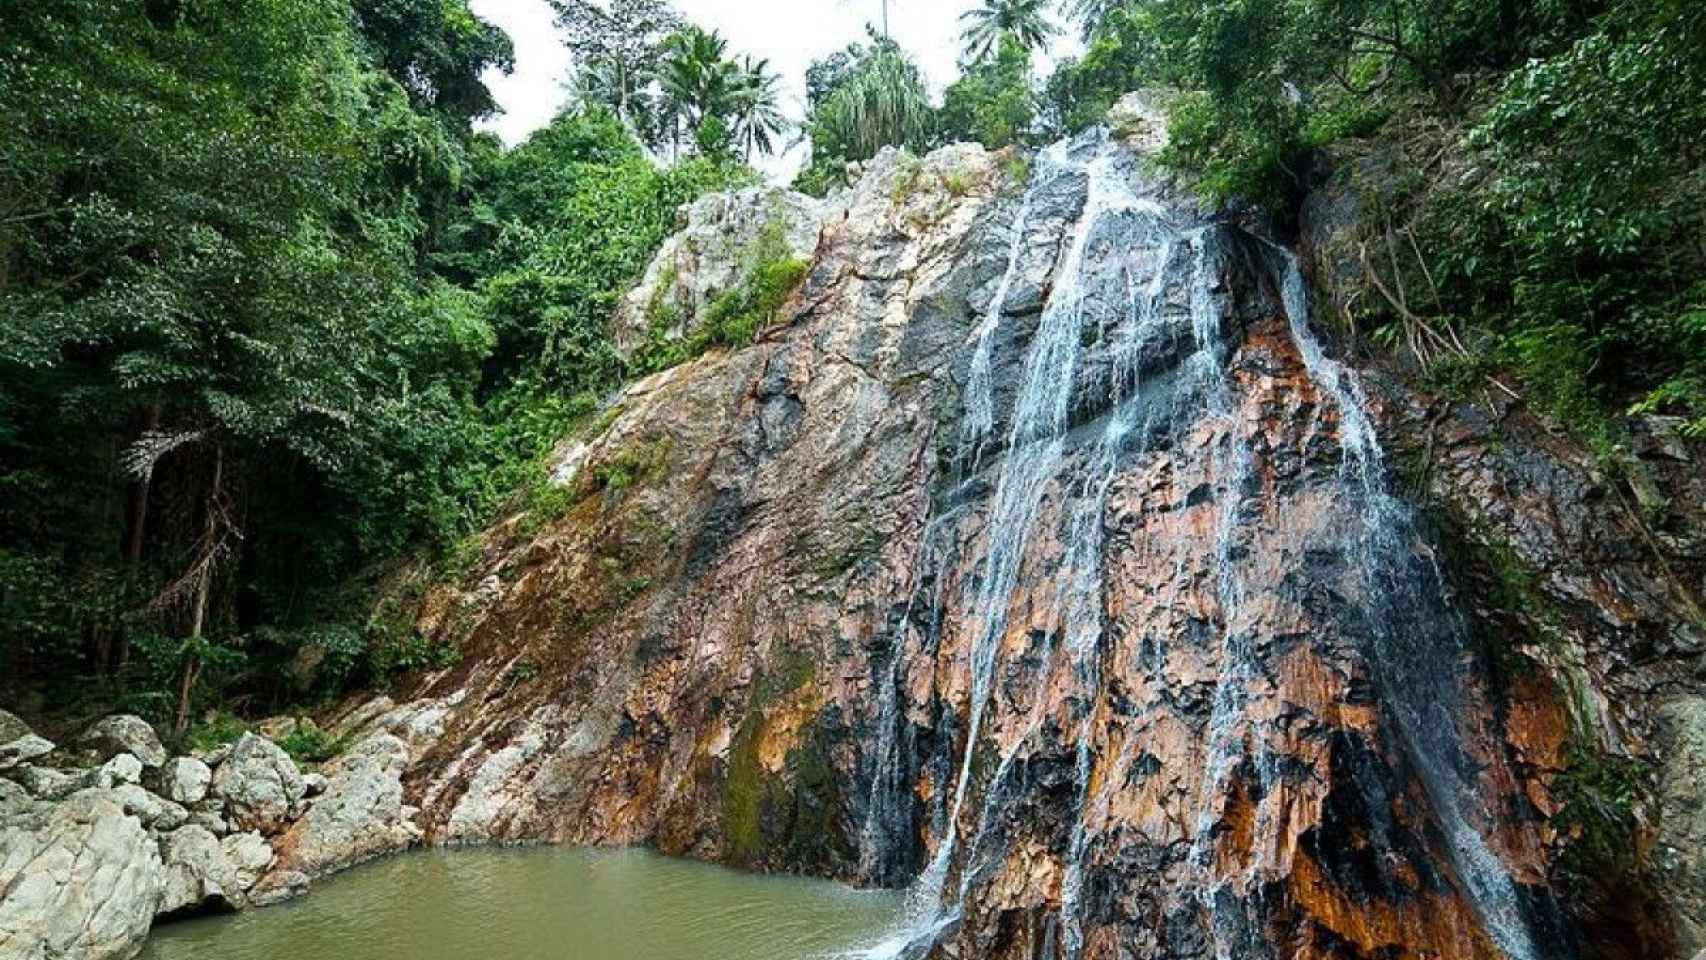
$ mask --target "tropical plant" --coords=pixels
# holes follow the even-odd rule
[[[663,41],[685,27],[687,23],[668,0],[627,0],[609,5],[584,0],[549,0],[578,67],[570,85],[581,97],[581,106],[605,105],[642,140],[655,147],[660,134],[650,91],[663,61]]]
[[[748,55],[742,60],[739,88],[735,98],[735,139],[749,163],[754,150],[766,155],[774,152],[776,138],[789,127],[780,109],[779,76],[771,70],[767,59],[755,60]]]
[[[944,139],[977,141],[991,150],[1026,141],[1032,132],[1037,112],[1028,53],[1013,35],[1003,35],[997,56],[982,59],[967,67],[960,79],[947,88],[940,114],[940,133]]]
[[[934,127],[934,113],[918,67],[896,44],[875,36],[869,48],[852,47],[846,52],[856,57],[830,77],[823,77],[826,83],[803,128],[812,144],[812,163],[803,174],[806,183],[826,183],[836,178],[831,169],[844,167],[847,162],[868,159],[886,145],[924,147]]]
[[[1082,39],[1088,44],[1091,40],[1117,12],[1130,8],[1136,0],[1064,0],[1062,7],[1066,18],[1079,22]]]
[[[1042,47],[1058,29],[1049,19],[1047,13],[1048,0],[984,0],[983,6],[964,12],[959,19],[966,25],[961,35],[964,59],[973,62],[989,56],[997,50],[1004,35],[1011,35],[1027,51]]]
[[[728,128],[727,118],[736,114],[746,81],[739,65],[727,57],[727,40],[718,32],[690,26],[666,38],[662,48],[664,57],[659,73],[659,83],[662,93],[661,110],[667,125],[673,155],[678,155],[683,134],[692,135],[703,142],[705,129],[721,128],[726,135]]]

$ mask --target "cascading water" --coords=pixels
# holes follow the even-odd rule
[[[1008,787],[1023,748],[1044,724],[1044,687],[1066,676],[1075,692],[1074,771],[1078,783],[1060,890],[1060,950],[1074,959],[1086,948],[1085,877],[1135,743],[1129,738],[1117,757],[1097,757],[1098,705],[1104,697],[1105,615],[1101,601],[1109,492],[1131,459],[1177,441],[1187,423],[1216,438],[1204,452],[1216,481],[1212,536],[1222,658],[1206,731],[1204,795],[1220,792],[1246,759],[1262,794],[1279,776],[1277,760],[1245,756],[1246,690],[1260,675],[1259,637],[1236,617],[1245,588],[1235,554],[1255,465],[1238,427],[1227,334],[1233,294],[1218,282],[1237,266],[1249,268],[1258,243],[1164,198],[1167,190],[1103,131],[1045,150],[1009,227],[1004,269],[973,335],[957,455],[962,492],[988,459],[992,473],[981,531],[958,545],[948,541],[965,521],[965,503],[927,525],[926,565],[974,548],[979,558],[959,597],[971,681],[963,731],[931,821],[936,849],[912,886],[907,920],[890,936],[855,955],[874,959],[917,954],[960,920],[974,882],[1001,862],[1001,825],[1018,799]],[[1536,957],[1512,881],[1467,816],[1473,787],[1460,772],[1451,710],[1458,697],[1451,665],[1464,643],[1435,570],[1431,584],[1412,587],[1418,537],[1409,509],[1386,491],[1379,446],[1355,375],[1326,356],[1310,331],[1302,277],[1287,259],[1278,286],[1309,378],[1337,409],[1343,485],[1357,507],[1352,537],[1369,610],[1368,658],[1451,847],[1453,865],[1495,943],[1514,960]],[[1007,417],[999,417],[996,360],[1010,297],[1027,271],[1036,272],[1034,225],[1050,194],[1081,184],[1083,203],[1066,234],[1058,264],[1041,265],[1054,282],[1028,340]],[[879,694],[880,734],[864,832],[866,867],[882,861],[910,800],[900,757],[906,616],[902,615]],[[1047,523],[1062,544],[1038,649],[1028,652],[1035,689],[1015,692],[997,682],[1010,611],[1030,545]],[[1018,725],[1002,733],[992,766],[974,764],[998,687],[1006,694]],[[1208,802],[1199,802],[1187,861],[1208,876],[1217,835]],[[1219,925],[1222,907],[1210,882],[1200,885],[1203,906]],[[943,607],[942,578],[931,579],[931,623]],[[1432,633],[1406,629],[1427,608]]]
[[[1285,251],[1275,251],[1281,265],[1279,283],[1291,333],[1312,379],[1332,400],[1339,413],[1343,469],[1354,477],[1362,525],[1360,561],[1371,603],[1376,609],[1369,659],[1382,693],[1382,702],[1396,722],[1446,835],[1453,863],[1491,937],[1512,960],[1535,960],[1538,956],[1509,873],[1467,815],[1476,798],[1473,786],[1460,772],[1456,709],[1463,701],[1456,666],[1467,646],[1467,628],[1459,614],[1441,600],[1445,592],[1442,573],[1430,561],[1424,565],[1415,561],[1421,539],[1413,509],[1389,492],[1384,482],[1383,452],[1367,412],[1368,402],[1354,372],[1326,356],[1310,328],[1307,284],[1294,257]]]

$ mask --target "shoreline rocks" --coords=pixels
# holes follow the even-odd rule
[[[402,776],[418,752],[391,732],[372,733],[320,772],[303,773],[279,745],[255,733],[201,757],[171,757],[139,717],[106,718],[77,740],[84,760],[99,760],[98,767],[66,768],[74,760],[26,729],[10,742],[24,744],[0,772],[0,960],[123,960],[139,952],[153,923],[213,910],[237,910],[280,902],[306,892],[312,880],[419,843],[418,809],[405,803]],[[132,745],[149,754],[146,760],[114,746]]]

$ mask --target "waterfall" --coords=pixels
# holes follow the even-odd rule
[[[1026,745],[1043,726],[1049,682],[1065,676],[1072,685],[1076,790],[1061,878],[1059,948],[1068,960],[1082,955],[1087,931],[1086,878],[1124,770],[1134,762],[1134,736],[1115,758],[1095,754],[1107,643],[1102,598],[1109,493],[1133,458],[1189,435],[1205,436],[1212,501],[1213,596],[1219,608],[1221,665],[1204,734],[1206,765],[1186,862],[1209,877],[1218,827],[1209,798],[1225,790],[1243,758],[1248,690],[1262,669],[1259,633],[1236,617],[1247,593],[1238,551],[1256,465],[1240,425],[1227,330],[1234,293],[1220,279],[1251,266],[1257,242],[1159,199],[1165,192],[1124,147],[1098,131],[1044,151],[1008,226],[1003,270],[972,333],[955,466],[960,494],[987,468],[981,534],[955,543],[975,514],[965,502],[928,522],[918,566],[926,567],[970,549],[978,559],[957,596],[971,677],[962,738],[948,744],[930,821],[936,847],[911,888],[905,921],[880,942],[850,955],[871,960],[915,955],[957,924],[976,880],[1002,861],[1002,826],[1017,799],[1007,787]],[[1310,378],[1336,412],[1350,564],[1368,605],[1367,657],[1403,745],[1433,803],[1456,870],[1491,937],[1512,960],[1536,960],[1514,883],[1469,818],[1474,786],[1462,772],[1452,710],[1463,700],[1453,665],[1464,646],[1463,624],[1449,608],[1439,571],[1414,569],[1423,551],[1412,511],[1387,491],[1382,454],[1361,384],[1353,372],[1327,356],[1310,330],[1304,279],[1282,250],[1273,254],[1290,333]],[[1013,691],[1016,729],[1004,731],[992,765],[975,765],[1003,666],[1002,649],[1028,548],[1047,523],[1063,544],[1041,640],[1026,655],[1035,672],[1033,689]],[[907,596],[878,695],[879,736],[862,840],[868,870],[879,864],[912,802],[901,754],[906,640],[915,597]],[[1022,363],[1005,421],[997,408],[996,361],[1012,293],[1032,269],[1039,220],[1047,222],[1053,191],[1082,181],[1082,206],[1067,226],[1051,289],[1022,350]],[[1201,903],[1218,928],[1239,929],[1218,891],[1204,882]],[[1264,795],[1279,775],[1276,758],[1258,755],[1253,765]],[[938,575],[927,599],[933,625],[950,600]]]
[[[1392,715],[1444,830],[1455,870],[1467,888],[1466,895],[1498,947],[1514,960],[1536,960],[1538,956],[1514,884],[1503,864],[1468,817],[1470,805],[1476,802],[1473,784],[1460,772],[1456,709],[1464,700],[1454,667],[1467,647],[1467,628],[1459,614],[1444,603],[1444,578],[1431,562],[1417,570],[1414,545],[1422,542],[1413,509],[1389,492],[1384,481],[1383,452],[1367,412],[1368,402],[1356,373],[1327,357],[1310,328],[1307,285],[1294,256],[1278,249],[1280,285],[1290,331],[1313,381],[1328,395],[1339,413],[1342,468],[1360,496],[1361,539],[1359,564],[1375,614],[1369,659],[1386,709]]]

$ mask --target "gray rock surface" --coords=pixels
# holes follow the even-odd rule
[[[421,830],[413,823],[418,810],[405,804],[401,779],[410,759],[408,746],[395,735],[381,733],[366,738],[329,765],[325,792],[277,842],[283,853],[274,871],[281,873],[300,873],[312,879],[413,845],[421,839]]]
[[[775,231],[791,255],[809,259],[817,245],[820,224],[832,205],[792,190],[767,186],[707,195],[685,207],[681,214],[685,221],[683,229],[667,239],[640,282],[623,300],[611,325],[619,352],[626,357],[647,339],[655,322],[668,321],[661,332],[670,337],[681,337],[695,329],[704,309],[720,294],[737,286],[749,264],[744,254],[757,246],[767,231]]]
[[[6,710],[0,708],[0,743],[9,742],[30,734],[34,732],[23,720]]]
[[[0,770],[10,769],[53,751],[55,747],[53,743],[35,734],[27,734],[0,745]]]
[[[168,756],[156,732],[147,722],[136,716],[123,714],[105,717],[79,735],[75,741],[77,745],[96,751],[103,759],[126,753],[133,755],[147,767],[158,767],[165,763]]]
[[[158,846],[137,820],[104,795],[89,793],[76,796],[55,807],[34,830],[11,827],[0,833],[0,956],[12,960],[106,960],[134,956],[147,934],[160,896],[162,876]]]
[[[265,873],[275,859],[274,850],[264,837],[253,831],[226,836],[221,839],[221,848],[240,888],[245,891],[251,890]]]
[[[214,772],[210,788],[211,794],[224,800],[231,819],[240,828],[270,834],[280,832],[301,812],[306,786],[294,762],[279,746],[264,738],[247,732],[233,747],[229,756]]]
[[[161,832],[175,830],[188,821],[189,813],[183,806],[155,795],[137,784],[127,783],[118,785],[107,792],[112,800],[123,808],[126,813],[137,817],[145,827],[152,831]]]
[[[54,768],[29,765],[14,771],[14,779],[39,800],[58,800],[68,796],[79,787],[79,777]]]
[[[160,841],[164,878],[157,916],[221,906],[238,909],[248,905],[247,894],[272,858],[272,850],[258,834],[245,834],[221,840],[205,829],[192,824],[162,836]]]
[[[139,759],[129,753],[121,753],[108,760],[99,767],[86,772],[80,779],[80,786],[104,789],[110,789],[123,784],[139,784],[144,765]]]
[[[188,804],[196,803],[206,798],[212,779],[212,769],[200,760],[188,756],[169,760],[162,769],[159,780],[162,794],[172,801]]]

